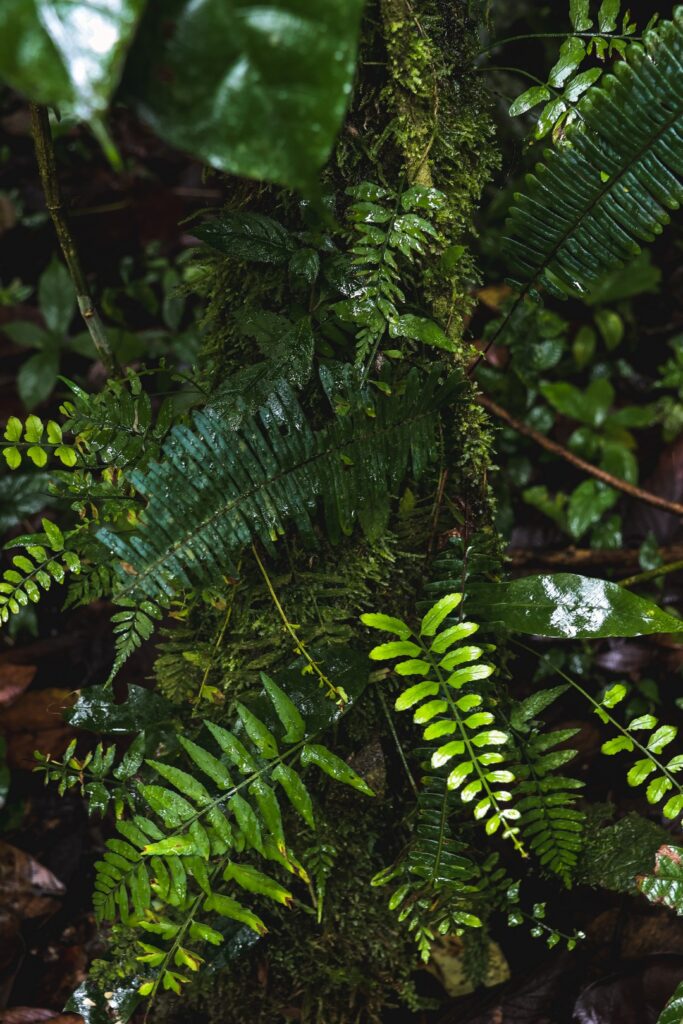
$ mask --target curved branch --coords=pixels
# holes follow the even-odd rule
[[[478,400],[482,406],[517,432],[531,439],[546,450],[572,464],[577,468],[610,486],[627,494],[631,497],[673,514],[683,516],[683,504],[671,501],[649,492],[616,477],[577,456],[563,446],[553,441],[533,428],[517,419],[487,396],[479,395]]]

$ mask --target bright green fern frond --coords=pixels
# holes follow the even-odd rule
[[[509,734],[496,726],[495,715],[489,708],[482,683],[492,675],[494,668],[481,660],[484,652],[479,646],[461,643],[479,630],[476,622],[453,622],[451,616],[462,600],[461,593],[451,593],[442,598],[426,612],[417,634],[403,621],[383,615],[366,614],[360,618],[366,626],[391,633],[400,639],[377,646],[370,653],[371,659],[379,661],[399,659],[394,670],[400,677],[417,677],[421,680],[400,693],[395,705],[397,711],[413,710],[413,721],[424,728],[424,739],[436,745],[431,757],[432,768],[450,767],[446,785],[450,790],[459,791],[462,802],[472,805],[475,819],[484,822],[487,834],[492,835],[502,827],[504,837],[510,839],[519,851],[524,852],[514,823],[520,818],[520,811],[507,805],[512,799],[512,793],[503,787],[515,781],[513,773],[502,766],[507,757],[502,751],[509,739]]]
[[[640,242],[651,242],[669,220],[669,210],[678,208],[683,197],[681,177],[683,170],[683,7],[676,8],[673,22],[663,22],[644,36],[644,45],[630,44],[610,75],[588,91],[577,106],[578,120],[567,129],[566,139],[536,167],[536,174],[528,176],[524,192],[517,195],[507,225],[507,251],[526,288],[542,285],[555,294],[586,291],[606,270],[627,261],[640,251]]]
[[[79,573],[81,564],[78,555],[66,547],[66,541],[60,529],[48,519],[42,519],[43,533],[14,538],[5,546],[11,548],[22,547],[23,553],[12,556],[12,567],[4,571],[0,580],[0,623],[6,623],[12,614],[16,614],[30,602],[37,603],[40,599],[42,591],[48,591],[54,583],[62,584],[68,573]]]
[[[122,560],[120,599],[147,598],[158,601],[196,583],[206,583],[227,572],[236,575],[235,555],[256,538],[270,551],[289,519],[307,537],[313,538],[313,517],[318,499],[323,501],[327,529],[333,540],[351,532],[357,520],[371,539],[385,528],[391,499],[411,460],[416,477],[435,453],[438,410],[451,399],[460,382],[457,378],[441,383],[438,372],[426,378],[414,371],[396,393],[355,404],[317,433],[312,430],[291,389],[283,383],[256,417],[247,419],[238,433],[227,429],[221,417],[210,409],[194,415],[194,428],[175,426],[164,449],[164,459],[144,473],[131,473],[131,482],[148,503],[141,529],[124,537],[104,528],[97,537]]]

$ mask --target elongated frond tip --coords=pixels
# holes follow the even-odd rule
[[[605,272],[628,261],[640,251],[640,244],[652,242],[669,220],[669,211],[678,208],[683,198],[683,93],[681,74],[683,67],[683,9],[677,7],[673,21],[663,22],[646,34],[643,46],[631,43],[611,74],[579,100],[576,119],[566,130],[566,138],[556,149],[547,151],[533,174],[527,175],[525,189],[516,196],[506,227],[505,249],[513,269],[523,280],[526,288],[540,284],[555,296],[587,291]]]

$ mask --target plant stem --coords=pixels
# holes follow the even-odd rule
[[[517,419],[487,396],[479,395],[478,401],[489,411],[519,433],[533,440],[540,446],[604,483],[627,494],[631,497],[679,516],[683,516],[683,505],[666,499],[638,487],[616,477],[575,455],[565,447],[553,441],[533,428]]]
[[[296,653],[305,659],[310,669],[327,688],[327,696],[335,700],[339,707],[343,707],[348,698],[342,690],[334,685],[307,651],[305,645],[296,632],[296,626],[290,622],[273,586],[272,582],[262,561],[259,556],[256,546],[252,544],[252,551],[267,588],[285,629],[293,640]]]
[[[576,37],[585,39],[600,38],[610,40],[640,41],[643,36],[635,35],[618,34],[595,32],[548,32],[542,33],[521,34],[495,41],[481,51],[479,57],[486,54],[497,48],[512,42],[536,39],[565,39],[571,37]]]
[[[683,560],[678,560],[673,562],[665,564],[655,568],[632,576],[617,582],[623,587],[632,587],[658,578],[665,575],[678,571],[683,570]]]
[[[513,639],[513,643],[547,664],[549,668],[563,679],[582,696],[591,706],[602,722],[607,722],[632,744],[631,749],[635,748],[661,772],[678,792],[683,795],[683,786],[676,780],[674,776],[652,751],[638,741],[636,737],[616,720],[605,707],[578,683],[562,670],[532,648],[519,640]]]
[[[30,104],[32,131],[37,161],[47,209],[52,220],[65,261],[76,291],[78,306],[101,362],[110,373],[116,368],[116,362],[107,338],[103,324],[92,299],[73,238],[64,211],[58,177],[56,160],[48,112],[46,107]]]

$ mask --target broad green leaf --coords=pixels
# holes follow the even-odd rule
[[[411,641],[405,640],[387,642],[372,649],[369,654],[370,659],[375,660],[387,660],[392,658],[404,656],[411,657],[421,654],[421,648]]]
[[[241,865],[233,862],[229,862],[223,874],[223,880],[228,881],[233,881],[245,891],[265,896],[288,907],[292,906],[293,896],[273,879],[254,868],[248,865]]]
[[[49,397],[56,385],[59,366],[59,359],[57,349],[51,347],[38,352],[25,361],[21,366],[17,374],[17,389],[22,400],[27,409],[33,409]]]
[[[249,793],[256,801],[263,822],[275,841],[278,850],[282,853],[286,853],[286,845],[279,803],[274,790],[259,777],[249,787]]]
[[[605,511],[613,507],[619,499],[619,492],[603,483],[593,479],[586,479],[572,493],[566,510],[567,522],[567,527],[573,538],[577,540],[592,526],[599,521]]]
[[[573,638],[625,637],[660,633],[677,633],[683,631],[683,623],[644,598],[638,596],[614,583],[568,573],[550,575],[536,575],[496,584],[471,584],[469,598],[471,611],[480,610],[490,621],[501,620],[511,631],[552,637]]]
[[[617,20],[621,7],[621,0],[602,0],[598,14],[598,28],[600,32],[610,33],[615,31],[617,27]]]
[[[393,337],[402,337],[421,342],[426,345],[451,352],[455,351],[455,344],[442,329],[435,323],[428,319],[410,314],[403,314],[391,325],[389,333]]]
[[[256,771],[258,766],[255,760],[240,741],[229,731],[207,720],[205,724],[209,731],[214,737],[220,748],[243,774],[249,774]]]
[[[286,263],[294,252],[296,244],[290,234],[278,221],[261,214],[249,212],[227,213],[194,229],[196,236],[216,250],[234,258],[255,262],[277,264]]]
[[[427,675],[431,670],[431,665],[427,662],[421,659],[410,659],[396,665],[395,670],[397,674],[402,676]]]
[[[281,763],[272,771],[272,779],[281,785],[294,809],[300,814],[303,819],[311,828],[315,828],[312,802],[309,792],[296,772],[289,766]]]
[[[525,113],[541,102],[545,102],[551,98],[551,92],[545,85],[537,85],[528,89],[515,99],[509,109],[509,115],[512,117],[518,116]]]
[[[238,902],[230,897],[214,893],[204,901],[205,910],[214,911],[222,916],[246,925],[258,934],[262,936],[266,934],[268,930],[261,919]]]
[[[128,63],[124,87],[138,102],[142,114],[163,138],[231,174],[272,181],[295,188],[310,187],[331,149],[348,102],[355,69],[357,39],[362,0],[328,0],[324,3],[303,4],[298,0],[275,0],[267,5],[242,5],[233,0],[168,0],[150,9]]]
[[[214,782],[222,789],[226,789],[232,787],[232,781],[225,765],[202,747],[190,740],[180,735],[179,741],[191,760]]]
[[[156,842],[146,845],[143,849],[143,853],[147,856],[167,856],[172,854],[179,855],[187,855],[194,854],[196,850],[195,842],[191,835],[181,835],[168,837]]]
[[[599,378],[591,382],[587,389],[582,390],[566,382],[542,383],[539,388],[547,401],[561,414],[592,426],[599,426],[604,422],[610,409],[614,402],[615,392],[609,381],[604,378]]]
[[[283,738],[284,742],[293,744],[304,738],[306,731],[306,725],[297,707],[284,691],[268,676],[263,671],[260,675],[262,683],[272,703],[276,713],[286,731]]]
[[[435,653],[443,653],[449,649],[452,645],[470,636],[479,630],[479,624],[472,622],[463,622],[452,626],[437,635],[433,641],[430,649]]]
[[[462,593],[453,593],[444,596],[426,613],[422,620],[420,632],[420,636],[426,636],[431,637],[435,635],[443,621],[459,606],[462,600]]]
[[[146,785],[140,784],[139,792],[148,804],[158,815],[165,824],[172,828],[178,827],[192,819],[195,813],[195,808],[179,794],[165,788],[155,785]]]
[[[633,740],[626,736],[620,735],[603,743],[601,749],[605,755],[613,755],[623,751],[631,752],[634,748]]]
[[[574,36],[570,36],[562,43],[558,59],[549,74],[549,84],[556,88],[561,88],[580,64],[585,56],[585,45],[582,40]]]
[[[65,266],[54,259],[40,277],[38,288],[38,298],[41,312],[50,331],[59,336],[64,336],[67,332],[76,308],[76,298],[73,284],[70,276]]]
[[[23,428],[21,420],[15,416],[10,416],[4,429],[4,438],[11,442],[17,442],[21,440]]]
[[[235,794],[228,802],[228,806],[235,816],[238,826],[249,846],[261,853],[263,852],[263,840],[260,825],[257,816],[248,802],[240,794]]]
[[[301,765],[313,764],[334,779],[358,790],[368,796],[375,796],[374,792],[356,772],[340,758],[322,745],[308,744],[303,747],[301,754]]]
[[[661,753],[664,748],[674,740],[677,734],[678,730],[675,726],[663,725],[658,728],[651,736],[647,744],[647,749],[656,754]]]
[[[13,343],[22,347],[33,348],[39,349],[43,347],[47,336],[45,330],[41,327],[29,321],[18,321],[2,326],[2,332],[9,337]]]
[[[448,707],[447,701],[441,699],[437,699],[428,701],[416,710],[413,716],[413,721],[417,724],[421,725],[431,721],[437,715],[445,713]]]
[[[58,552],[63,550],[64,546],[64,538],[62,532],[59,527],[47,518],[42,518],[41,522],[49,544],[52,550]]]
[[[211,803],[211,796],[201,782],[188,772],[171,765],[151,759],[146,759],[146,763],[165,779],[178,789],[180,793],[185,794],[200,806],[205,806]]]
[[[590,14],[590,0],[570,0],[569,8],[571,24],[576,32],[585,32],[590,30],[593,23]]]
[[[430,681],[425,681],[409,688],[405,691],[396,699],[395,706],[395,710],[400,712],[411,708],[428,696],[435,696],[439,691],[439,686],[438,682]]]
[[[666,776],[661,776],[652,780],[649,784],[646,791],[646,797],[649,803],[656,804],[660,802],[666,794],[672,787],[672,782]]]
[[[627,696],[627,689],[625,685],[618,682],[608,689],[600,701],[601,705],[611,709],[621,702]],[[633,728],[633,724],[629,727]]]
[[[262,723],[258,717],[242,704],[238,702],[236,706],[240,719],[250,740],[263,756],[267,758],[275,758],[278,754],[278,748],[275,738],[268,728]]]
[[[367,613],[360,616],[361,622],[368,627],[395,634],[401,639],[404,640],[410,637],[411,633],[410,627],[405,624],[402,620],[391,616],[377,613]],[[9,440],[18,440],[19,438],[10,437]]]
[[[119,81],[126,50],[132,38],[145,5],[145,0],[60,0],[2,0],[0,7],[0,77],[36,103],[62,108],[84,121],[103,114]]]

